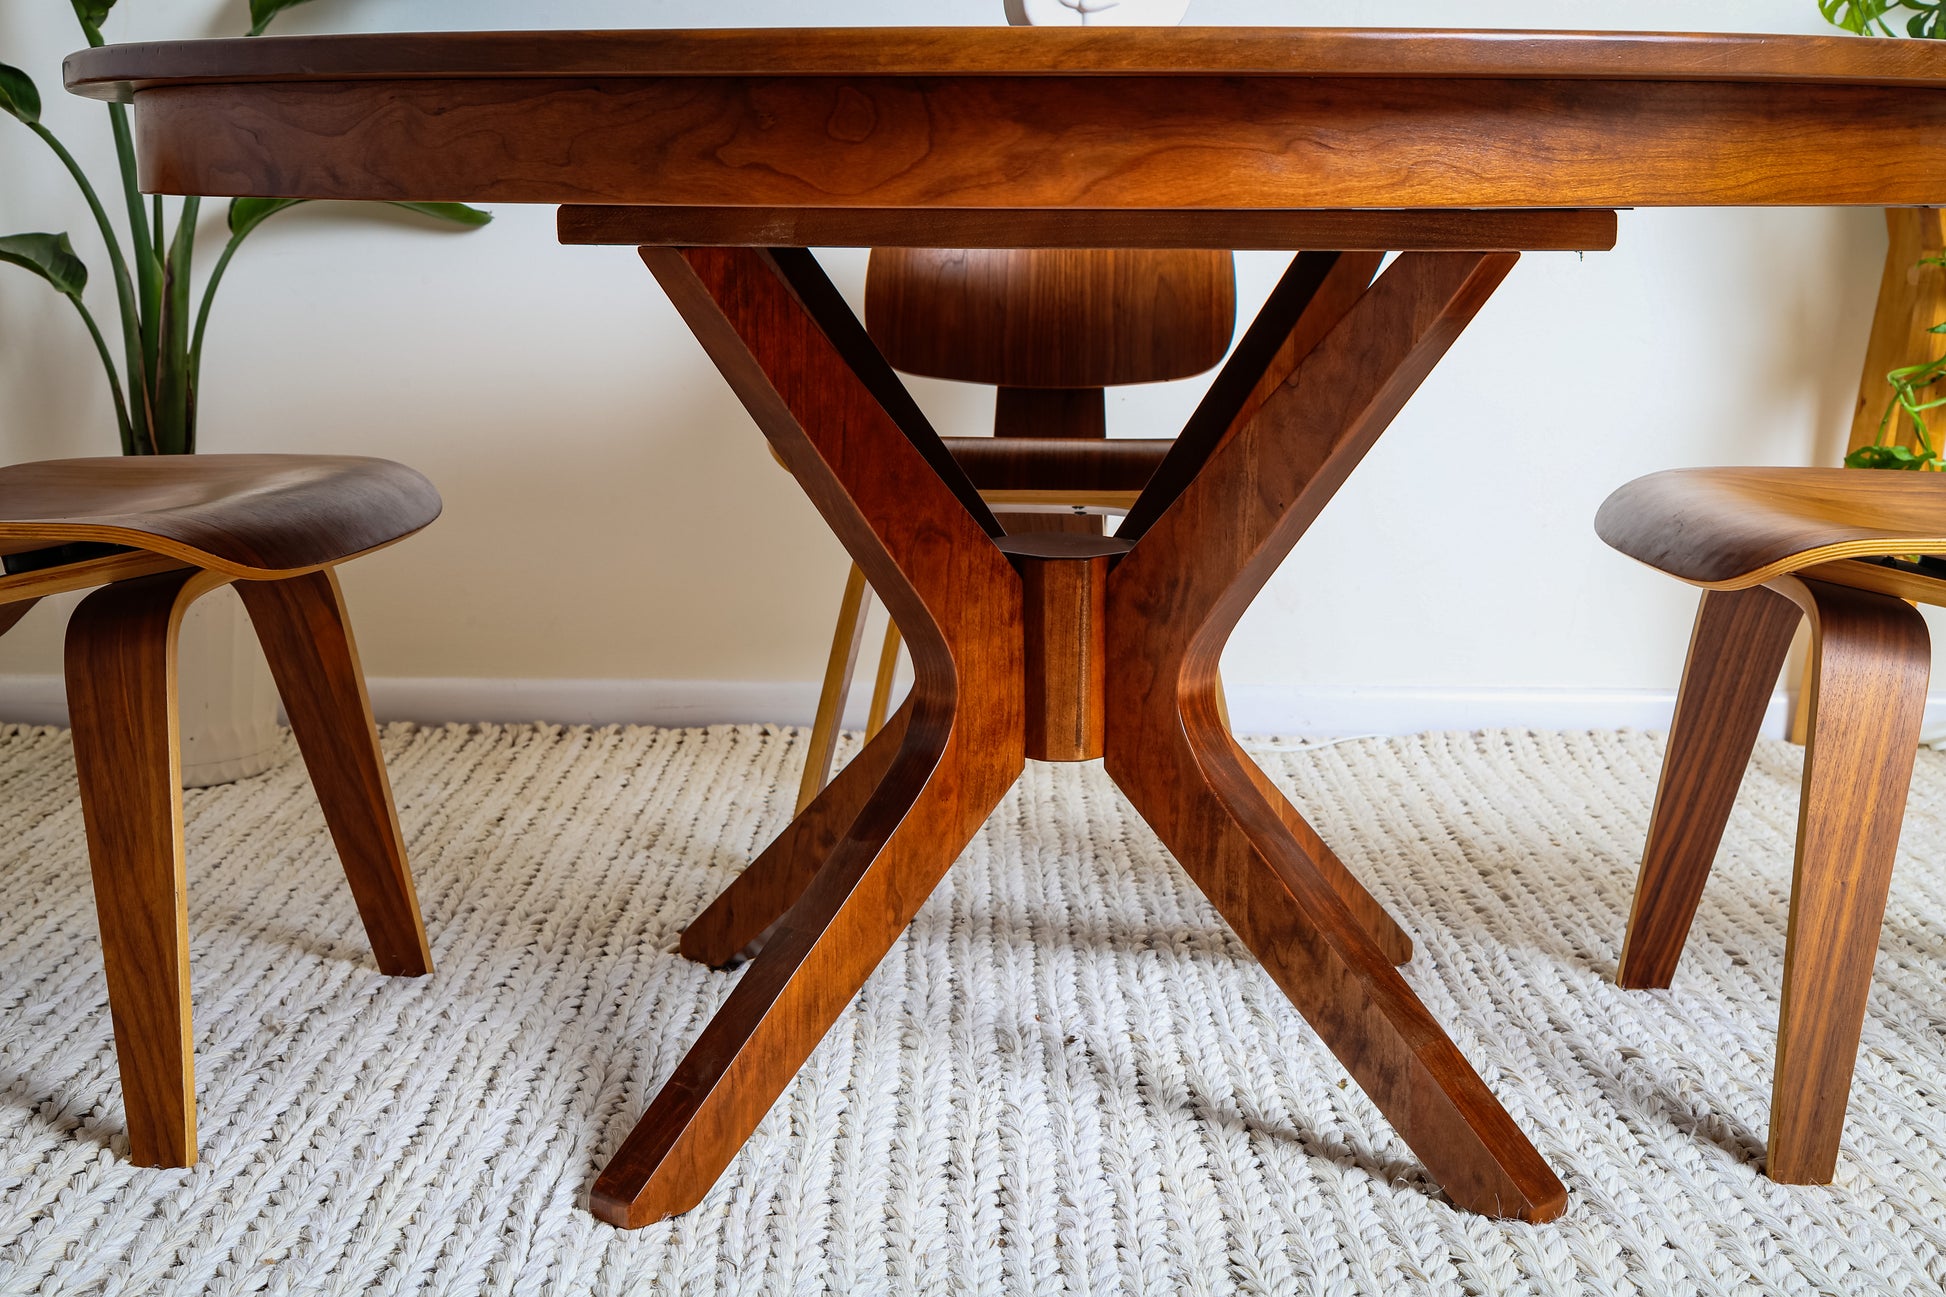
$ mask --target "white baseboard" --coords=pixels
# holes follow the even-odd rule
[[[1431,687],[1307,687],[1228,684],[1226,690],[1232,725],[1237,733],[1315,737],[1404,734],[1442,730],[1470,730],[1505,727],[1550,730],[1575,729],[1667,728],[1674,712],[1675,691],[1625,690],[1534,690],[1501,688],[1455,689]],[[1789,698],[1780,690],[1766,713],[1765,732],[1783,735],[1789,712]]]
[[[818,687],[815,683],[620,679],[503,679],[374,677],[367,684],[379,719],[442,723],[472,721],[506,723],[541,721],[563,724],[627,724],[683,727],[730,723],[809,724],[816,710]],[[857,723],[862,724],[865,708],[857,705]]]
[[[376,715],[384,721],[597,724],[646,724],[673,726],[761,722],[808,725],[815,709],[816,686],[809,682],[374,677],[369,683]],[[1233,725],[1239,734],[1332,737],[1493,728],[1574,729],[1667,728],[1674,710],[1674,691],[1470,689],[1415,687],[1336,688],[1236,684],[1227,689]],[[64,691],[59,676],[0,675],[0,720],[63,726],[67,721]],[[1785,735],[1789,698],[1780,690],[1767,710],[1764,733],[1775,738]],[[1927,737],[1946,736],[1946,693],[1928,698],[1926,722]],[[863,724],[867,690],[860,689],[848,710],[848,725]]]
[[[66,726],[68,722],[64,682],[61,676],[53,675],[18,675],[0,675],[0,721],[24,724]]]

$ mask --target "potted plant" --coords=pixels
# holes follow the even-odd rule
[[[1934,392],[1946,379],[1946,321],[1939,317],[1946,300],[1939,273],[1946,268],[1945,227],[1933,209],[1890,209],[1887,213],[1889,247],[1849,449],[1844,461],[1846,467],[1931,471],[1946,469],[1946,460],[1931,433],[1927,414],[1946,404],[1946,396]],[[1946,0],[1818,0],[1820,12],[1832,24],[1859,35],[1907,36],[1918,38],[1946,39]]]
[[[119,200],[125,229],[118,229],[98,189],[72,154],[42,121],[39,89],[26,71],[0,62],[0,113],[12,117],[47,144],[79,187],[104,244],[115,293],[117,330],[105,331],[84,298],[90,273],[66,233],[25,233],[0,237],[0,261],[34,273],[71,302],[93,343],[112,394],[123,454],[191,454],[195,449],[201,368],[211,307],[237,248],[268,219],[306,200],[233,199],[228,208],[226,240],[197,294],[194,277],[202,199],[190,196],[177,201],[173,230],[164,198],[145,199],[138,187],[130,114],[123,104],[106,105],[119,168],[111,198]],[[266,668],[233,594],[201,601],[185,628],[181,655],[184,780],[192,786],[223,782],[268,768],[276,749],[275,696]],[[476,228],[490,221],[490,214],[462,204],[393,203],[455,228]],[[117,0],[70,0],[81,29],[90,46],[103,44],[102,28]],[[251,37],[263,33],[281,11],[306,0],[250,0]],[[9,572],[76,559],[79,546],[7,557]]]

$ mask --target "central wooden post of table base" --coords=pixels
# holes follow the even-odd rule
[[[592,1203],[601,1218],[631,1228],[681,1212],[701,1199],[1020,772],[1026,753],[1062,761],[1105,755],[1109,772],[1457,1204],[1485,1214],[1546,1221],[1563,1209],[1565,1190],[1393,967],[1411,957],[1411,941],[1233,741],[1215,715],[1215,661],[1241,610],[1515,260],[1513,253],[1408,253],[1374,285],[1379,254],[1306,254],[1296,259],[1117,537],[1000,537],[1000,528],[813,260],[801,250],[642,249],[644,259],[776,449],[881,595],[912,645],[916,682],[905,708],[683,935],[683,954],[716,965],[753,955],[751,966],[599,1178]]]

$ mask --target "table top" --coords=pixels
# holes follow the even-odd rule
[[[1946,43],[1837,36],[1305,28],[1103,28],[916,27],[414,33],[180,41],[108,46],[73,54],[65,65],[68,88],[96,98],[128,97],[136,90],[171,83],[416,78],[754,76],[1168,75],[1602,79],[1818,82],[1946,87]]]
[[[164,192],[326,198],[813,209],[1087,209],[1176,212],[1804,204],[1927,205],[1946,202],[1946,42],[1789,36],[1209,28],[860,28],[848,29],[402,34],[153,43],[86,50],[67,60],[67,84],[78,93],[133,100],[145,186]]]

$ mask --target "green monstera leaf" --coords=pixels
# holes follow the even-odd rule
[[[1907,35],[1917,38],[1946,38],[1946,4],[1939,0],[1818,0],[1819,11],[1828,22],[1845,30],[1862,35],[1877,34],[1891,36],[1897,34],[1891,20],[1903,11],[1907,16],[1905,27]]]
[[[88,278],[86,266],[75,253],[67,234],[27,233],[0,237],[0,262],[20,266],[43,278],[64,295],[76,298],[84,291]]]
[[[250,10],[252,25],[249,35],[254,36],[261,35],[282,11],[297,4],[306,2],[303,0],[250,0]]]
[[[0,63],[0,110],[25,123],[38,123],[41,112],[41,98],[33,81],[23,70]]]

